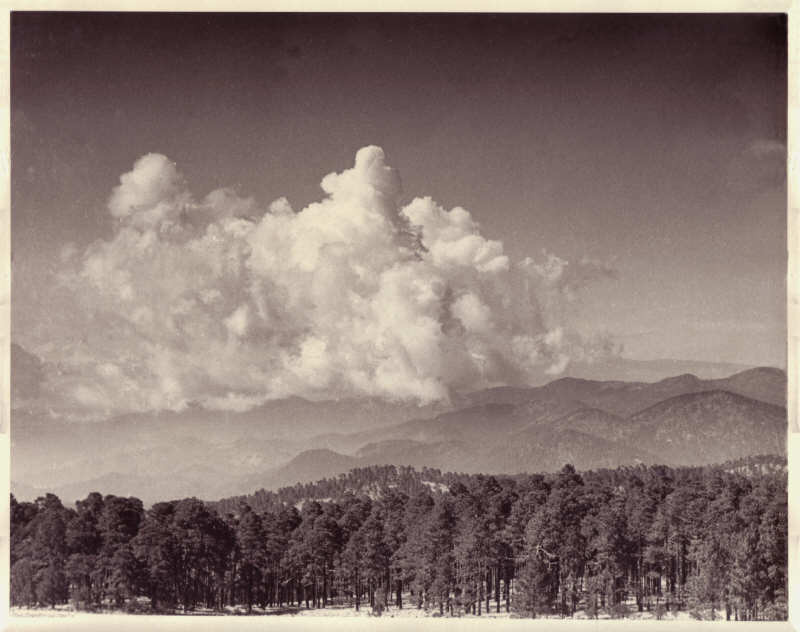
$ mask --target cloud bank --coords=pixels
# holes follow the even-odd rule
[[[86,329],[79,341],[63,347],[59,357],[61,387],[75,407],[102,411],[180,409],[194,403],[214,409],[248,409],[268,399],[294,395],[310,397],[371,396],[424,403],[448,398],[452,391],[505,383],[525,383],[562,373],[571,361],[607,351],[606,345],[588,344],[569,331],[561,317],[564,308],[585,285],[613,276],[613,270],[589,259],[571,263],[549,253],[512,264],[501,242],[486,238],[469,211],[459,207],[448,210],[423,196],[402,207],[400,179],[378,146],[359,149],[353,167],[322,178],[323,199],[295,212],[284,197],[264,207],[230,189],[219,189],[197,199],[188,189],[176,165],[163,155],[149,154],[139,159],[111,193],[107,208],[116,225],[111,239],[94,242],[83,253],[70,246],[62,250],[61,282],[76,299],[78,315],[72,318]]]

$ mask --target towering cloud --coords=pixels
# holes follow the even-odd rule
[[[447,211],[429,198],[418,198],[401,208],[399,178],[377,146],[360,149],[351,168],[322,178],[323,199],[296,213],[283,197],[264,208],[228,189],[215,190],[199,200],[189,192],[175,164],[157,153],[140,158],[112,192],[107,207],[116,224],[113,236],[64,257],[63,283],[76,296],[80,316],[71,320],[85,326],[85,334],[62,354],[51,348],[51,360],[62,363],[61,379],[73,406],[110,411],[184,407],[193,401],[212,408],[245,409],[267,399],[295,394],[316,397],[367,395],[424,402],[447,398],[452,390],[531,380],[562,372],[573,356],[585,353],[580,340],[560,323],[558,302],[569,301],[586,284],[613,272],[591,261],[569,263],[553,255],[512,265],[500,242],[486,238],[469,212],[459,207]]]

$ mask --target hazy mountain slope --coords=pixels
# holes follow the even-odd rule
[[[348,454],[355,454],[358,448],[366,444],[394,440],[403,440],[417,442],[446,442],[455,440],[480,443],[484,445],[503,441],[507,436],[532,424],[545,424],[584,407],[580,402],[532,399],[526,398],[514,406],[506,401],[477,404],[469,402],[467,407],[442,414],[430,419],[417,419],[385,428],[350,434],[327,434],[312,438],[309,442],[310,447],[330,449]],[[500,389],[490,389],[495,393],[508,392]],[[507,399],[502,394],[499,399]],[[532,389],[525,389],[526,394]],[[490,392],[482,390],[481,394]]]
[[[547,425],[565,416],[587,408],[585,404],[579,401],[567,398],[563,399],[531,399],[516,406],[513,414],[523,422],[523,427],[538,425]]]
[[[547,400],[580,402],[589,407],[594,407],[619,416],[627,416],[669,398],[685,394],[714,390],[724,390],[776,405],[785,406],[786,376],[784,371],[771,368],[757,368],[744,371],[723,379],[715,380],[703,380],[692,374],[683,374],[651,383],[641,382],[602,381],[565,377],[542,386],[525,389],[490,389],[469,395],[470,401],[490,401],[493,396],[519,404],[527,400]]]
[[[259,488],[271,489],[328,478],[348,471],[352,468],[387,464],[426,467],[447,468],[457,471],[477,472],[475,454],[462,442],[447,442],[427,443],[405,440],[390,440],[365,446],[354,456],[341,454],[327,449],[315,449],[302,452],[286,464],[262,473],[239,479],[237,483],[239,488],[248,491]]]
[[[49,492],[57,495],[65,505],[69,505],[95,491],[104,495],[109,494],[126,497],[134,496],[142,500],[144,504],[196,495],[192,483],[176,475],[166,480],[158,478],[130,474],[110,473],[89,480],[48,487],[43,489],[28,487],[12,482],[11,489],[20,499],[32,500]]]
[[[349,433],[391,425],[415,418],[428,418],[450,409],[449,405],[439,404],[420,407],[414,404],[385,402],[376,398],[311,401],[297,396],[265,403],[248,411],[229,411],[207,410],[195,405],[181,411],[160,411],[149,413],[131,413],[96,422],[66,422],[53,420],[48,415],[32,415],[23,411],[13,411],[14,434],[18,437],[34,434],[39,438],[52,434],[75,436],[76,440],[91,436],[100,441],[111,439],[122,441],[129,439],[157,441],[161,439],[184,434],[225,437],[228,441],[241,438],[303,440],[327,432]],[[71,431],[65,434],[65,426]]]
[[[485,405],[490,403],[503,404],[508,404],[516,406],[537,398],[543,387],[524,387],[500,386],[477,391],[463,395],[455,399],[455,404],[457,408],[465,408],[471,406]]]
[[[783,452],[786,426],[785,409],[739,395],[720,391],[703,391],[668,398],[631,416],[623,417],[598,408],[582,407],[571,400],[530,400],[515,406],[486,404],[444,414],[429,420],[419,420],[388,428],[384,435],[394,438],[369,443],[353,453],[361,464],[425,465],[453,471],[499,473],[549,470],[570,462],[582,469],[617,466],[628,463],[700,464],[725,461],[752,454]],[[634,392],[627,409],[660,394],[702,386],[704,382],[692,376],[679,376],[653,385],[649,393],[641,394],[636,386],[559,379],[548,395],[563,394],[566,398],[581,394],[607,400]],[[497,391],[505,399],[520,397],[520,390]],[[350,436],[354,444],[366,434]],[[368,433],[372,437],[382,433]]]
[[[468,472],[503,472],[543,466],[564,459],[580,467],[608,467],[638,459],[678,464],[718,462],[753,454],[784,451],[786,409],[732,393],[718,395],[701,406],[706,397],[688,397],[722,385],[768,399],[780,400],[787,378],[777,369],[751,369],[722,380],[704,381],[692,375],[682,375],[652,383],[603,382],[565,377],[538,388],[507,387],[488,389],[452,400],[468,404],[457,410],[366,401],[312,402],[295,398],[273,402],[245,413],[216,412],[193,408],[184,411],[119,417],[105,422],[66,425],[45,417],[16,412],[12,432],[12,480],[19,482],[19,489],[53,490],[72,485],[83,491],[93,481],[110,482],[123,491],[145,483],[166,493],[211,498],[323,477],[361,465],[389,463]]]
[[[692,375],[682,375],[653,383],[623,382],[602,382],[569,378],[561,378],[539,389],[547,396],[553,398],[578,400],[590,407],[597,408],[618,416],[626,416],[668,398],[687,393],[704,390],[702,381]]]
[[[528,400],[538,400],[564,402],[579,402],[585,406],[599,408],[616,415],[625,416],[668,397],[689,392],[700,387],[696,383],[683,380],[673,381],[667,380],[655,383],[598,381],[564,377],[542,386],[525,389],[516,389],[513,396],[518,404]],[[470,395],[469,400],[481,400],[492,397],[497,390],[491,389]],[[505,396],[505,391],[498,391]]]
[[[317,449],[301,452],[286,464],[263,473],[241,478],[236,482],[239,489],[251,491],[258,488],[274,489],[295,484],[324,478],[345,472],[361,464],[357,458],[345,455],[327,449]]]
[[[553,430],[568,431],[573,430],[611,441],[620,440],[625,436],[629,422],[624,418],[596,408],[583,408],[556,419],[550,426]]]
[[[644,449],[575,430],[563,430],[547,428],[530,428],[515,435],[504,444],[493,448],[484,460],[487,472],[493,463],[493,472],[512,474],[516,473],[554,471],[569,462],[580,469],[591,469],[615,467],[625,464],[658,462],[658,457]]]
[[[86,428],[81,428],[62,442],[50,434],[37,441],[36,435],[22,439],[15,433],[12,439],[12,479],[24,482],[32,481],[36,487],[59,485],[89,480],[108,474],[151,477],[164,480],[172,478],[177,471],[196,469],[209,474],[193,476],[199,491],[211,485],[217,485],[220,479],[263,471],[288,461],[302,449],[296,444],[283,440],[266,440],[254,438],[225,438],[215,435],[184,433],[167,437],[163,432],[154,437],[129,436],[127,441],[93,440]]]
[[[308,447],[308,438],[334,429],[349,432],[379,428],[420,416],[432,416],[445,409],[444,404],[421,407],[411,404],[398,404],[375,399],[314,402],[299,398],[290,398],[267,403],[247,412],[211,411],[193,406],[181,412],[165,411],[149,414],[129,414],[98,422],[71,423],[16,410],[12,415],[12,479],[38,487],[84,481],[110,473],[167,478],[177,470],[214,464],[221,466],[223,475],[245,475],[281,465]],[[214,485],[218,482],[212,478],[198,486]]]
[[[410,440],[420,442],[444,442],[456,439],[482,446],[503,442],[507,436],[526,427],[555,424],[562,430],[574,429],[606,439],[622,439],[628,424],[622,420],[634,413],[676,396],[707,391],[729,386],[757,395],[766,400],[775,399],[785,386],[785,373],[777,369],[752,369],[721,380],[703,380],[688,374],[668,378],[654,383],[594,381],[571,378],[561,378],[541,387],[500,387],[482,390],[461,398],[464,408],[444,413],[432,419],[418,419],[393,426],[352,434],[328,434],[313,438],[309,443],[315,447],[324,447],[353,455],[361,445],[389,440]]]
[[[623,438],[629,443],[657,453],[665,463],[683,465],[722,462],[745,456],[759,454],[783,454],[786,448],[786,414],[783,408],[725,391],[707,391],[668,399],[631,416],[629,430]]]
[[[526,421],[515,414],[515,406],[503,403],[488,403],[485,404],[443,414],[421,423],[417,421],[402,425],[396,430],[403,431],[403,438],[424,442],[437,442],[457,440],[468,443],[474,442],[489,441],[493,435],[504,435],[523,426]],[[377,432],[372,434],[382,435]]]
[[[765,367],[759,367],[737,373],[726,378],[713,381],[713,389],[724,390],[783,407],[787,406],[787,377],[785,372],[777,368]]]
[[[259,488],[274,489],[289,485],[333,477],[353,467],[364,467],[372,465],[388,465],[436,468],[445,471],[472,473],[506,474],[553,471],[568,463],[578,464],[581,469],[608,467],[637,462],[655,463],[659,461],[658,457],[642,449],[574,430],[561,430],[534,426],[523,431],[506,436],[502,442],[482,442],[475,445],[464,442],[448,442],[426,443],[409,440],[392,440],[369,444],[358,451],[356,456],[346,456],[327,450],[313,450],[303,453],[281,468],[248,479],[249,491]]]
[[[479,471],[478,450],[466,442],[458,441],[426,443],[404,440],[391,440],[367,445],[358,450],[357,455],[361,466],[390,464],[395,465],[406,465],[420,468],[427,467],[472,473]]]

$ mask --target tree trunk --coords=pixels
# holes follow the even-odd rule
[[[487,615],[490,611],[490,606],[492,583],[492,574],[491,569],[487,569],[486,574],[486,593],[485,595],[486,601],[485,607]]]
[[[396,598],[396,605],[398,609],[402,609],[402,579],[397,579]]]
[[[499,563],[495,569],[495,590],[496,612],[499,613],[500,611],[500,566]]]
[[[374,592],[375,594],[373,579],[370,579],[368,585],[369,601],[370,607],[374,607]]]

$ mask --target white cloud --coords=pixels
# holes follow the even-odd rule
[[[484,239],[480,234],[478,224],[473,221],[469,212],[459,207],[447,211],[427,197],[416,199],[402,210],[402,214],[407,217],[411,224],[421,229],[422,244],[429,252],[434,264],[440,267],[462,266],[473,267],[481,272],[498,272],[509,269],[509,258],[503,254],[502,242]]]
[[[187,202],[181,179],[176,166],[163,155],[155,153],[150,153],[140,158],[134,165],[133,170],[121,176],[119,185],[113,191],[108,203],[109,210],[115,218],[126,220],[135,226],[142,228],[150,228],[176,221],[182,209],[183,203]]]
[[[452,308],[452,312],[463,324],[467,331],[479,333],[488,331],[492,328],[491,317],[491,309],[478,298],[475,294],[468,293],[463,295],[454,302]]]
[[[543,253],[544,260],[539,263],[529,257],[520,262],[519,267],[530,275],[536,277],[540,287],[559,292],[569,300],[573,300],[577,295],[578,291],[600,280],[617,278],[615,268],[606,263],[585,257],[573,262],[569,262],[552,253],[545,251]]]
[[[225,325],[231,333],[240,338],[244,337],[246,335],[249,325],[250,320],[249,311],[249,305],[243,304],[238,307],[229,317],[224,320]]]
[[[500,241],[487,239],[469,212],[459,207],[447,211],[429,198],[417,198],[401,209],[399,175],[386,164],[383,150],[373,146],[359,150],[352,168],[322,178],[323,199],[295,212],[284,197],[264,207],[230,189],[218,189],[199,199],[190,194],[174,163],[157,153],[144,156],[122,178],[109,199],[109,212],[118,220],[114,235],[66,258],[62,281],[72,292],[80,312],[69,324],[82,323],[81,343],[50,348],[50,358],[64,363],[74,405],[122,410],[179,409],[196,400],[209,408],[245,409],[267,399],[294,394],[312,397],[367,395],[424,402],[448,397],[450,390],[537,379],[544,374],[559,374],[581,351],[582,342],[559,321],[558,301],[570,301],[583,286],[614,274],[607,266],[587,260],[570,263],[546,252],[543,263],[529,259],[512,267]]]

